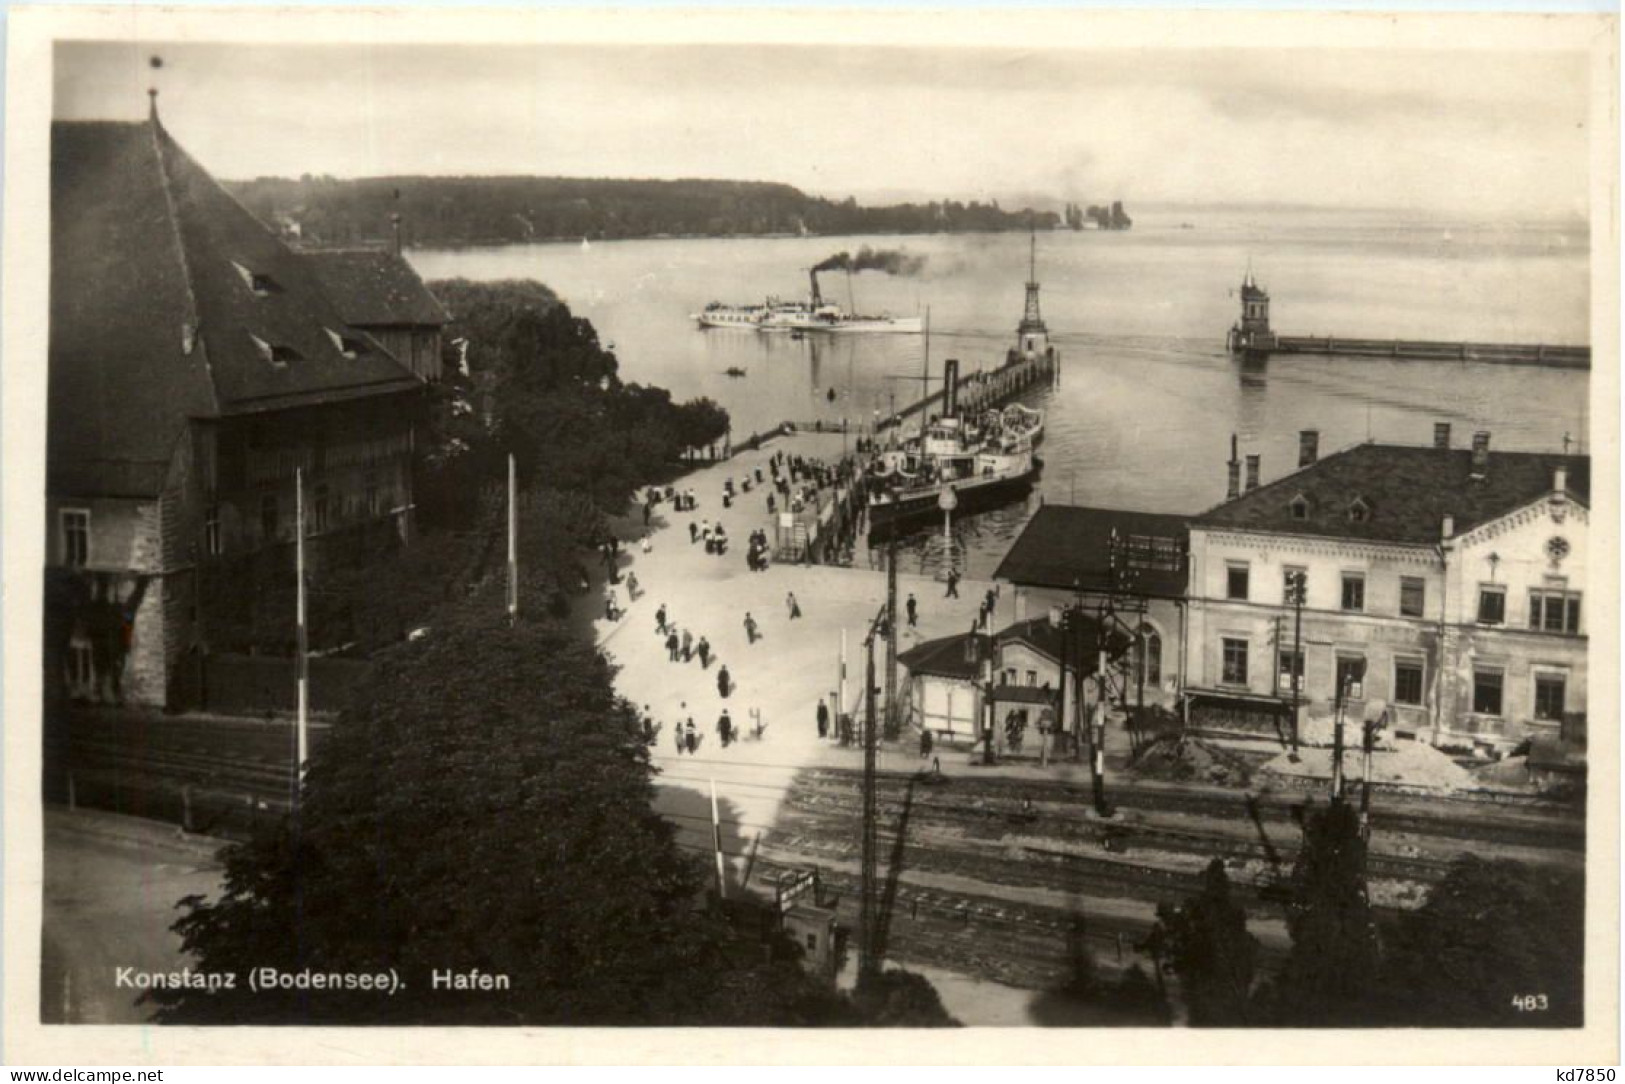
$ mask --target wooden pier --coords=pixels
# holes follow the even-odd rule
[[[977,370],[958,379],[955,389],[955,403],[960,411],[972,414],[1001,406],[1026,390],[1050,382],[1058,383],[1060,356],[1052,346],[1040,352],[1024,353],[1013,349],[1008,352],[1004,363],[992,370]],[[876,431],[900,427],[906,420],[942,404],[945,390],[938,390],[880,420]]]

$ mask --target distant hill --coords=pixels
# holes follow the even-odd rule
[[[259,217],[308,242],[341,244],[390,237],[390,213],[400,212],[405,243],[426,246],[493,244],[580,238],[607,239],[671,235],[702,236],[967,232],[1056,227],[1061,217],[1053,212],[1005,211],[994,203],[943,201],[864,207],[851,198],[839,202],[809,195],[785,184],[715,180],[631,180],[531,177],[387,177],[347,180],[307,175],[298,179],[267,178],[227,183],[234,195]]]

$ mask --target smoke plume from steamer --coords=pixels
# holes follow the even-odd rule
[[[855,257],[844,251],[831,256],[813,267],[812,271],[842,270],[853,272],[876,270],[892,275],[915,275],[922,271],[927,259],[923,256],[910,254],[902,250],[879,249],[863,246]]]

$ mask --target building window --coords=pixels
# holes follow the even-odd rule
[[[1344,611],[1359,612],[1364,611],[1364,596],[1365,578],[1363,574],[1355,573],[1343,573],[1342,578],[1342,586],[1341,607]]]
[[[1283,577],[1283,605],[1305,604],[1307,597],[1307,573],[1305,568],[1293,566],[1284,568]]]
[[[1505,618],[1505,586],[1480,585],[1477,622],[1483,624],[1499,625],[1503,623]]]
[[[1340,701],[1345,699],[1352,700],[1363,699],[1363,682],[1366,664],[1365,658],[1358,656],[1338,656],[1336,663],[1336,699]]]
[[[1232,600],[1247,600],[1249,595],[1249,567],[1245,564],[1230,564],[1227,568],[1227,577],[1226,598]]]
[[[1295,690],[1301,694],[1303,686],[1304,658],[1302,650],[1281,650],[1278,659],[1278,690],[1291,692]]]
[[[1351,523],[1364,523],[1369,519],[1370,507],[1362,498],[1356,497],[1351,503],[1348,514]]]
[[[1576,633],[1579,629],[1580,607],[1580,593],[1560,590],[1531,590],[1530,595],[1529,619],[1528,628],[1535,630]]]
[[[1292,518],[1299,521],[1306,521],[1309,517],[1309,505],[1307,499],[1300,495],[1290,501],[1290,510]]]
[[[283,344],[272,343],[250,334],[250,337],[263,360],[269,363],[275,368],[285,368],[290,361],[303,361],[303,356],[296,348]]]
[[[1535,692],[1534,717],[1541,721],[1561,722],[1564,714],[1566,686],[1566,679],[1564,675],[1551,673],[1540,673],[1535,676]]]
[[[220,555],[222,551],[221,541],[219,505],[215,503],[210,503],[205,510],[204,535],[205,552],[208,556],[215,557]]]
[[[1226,684],[1245,685],[1248,680],[1247,664],[1248,644],[1246,640],[1226,638],[1222,640],[1223,659],[1222,682]]]
[[[325,328],[326,333],[337,351],[347,360],[353,360],[367,352],[366,344],[360,339],[337,332],[329,328]]]
[[[312,506],[312,533],[321,533],[327,530],[329,518],[329,493],[328,486],[324,483],[315,485]]]
[[[1035,687],[1037,683],[1037,674],[1035,670],[1027,670],[1025,673],[1027,687]]]
[[[1013,668],[1006,668],[1001,675],[1001,684],[1006,685],[1010,685],[1015,683],[1017,676],[1017,671]]]
[[[82,640],[75,640],[69,643],[68,662],[68,679],[71,686],[80,689],[90,689],[94,684],[93,650],[90,643]]]
[[[1394,685],[1393,698],[1396,703],[1415,706],[1421,705],[1423,700],[1423,663],[1415,660],[1396,660],[1394,666]]]
[[[89,544],[89,528],[90,514],[88,510],[78,509],[63,509],[60,513],[60,520],[62,539],[63,563],[70,567],[84,567],[88,564]]]
[[[1503,672],[1498,669],[1483,669],[1475,668],[1473,688],[1473,713],[1482,715],[1497,716],[1502,715]]]
[[[1161,679],[1161,661],[1162,647],[1160,635],[1148,625],[1141,625],[1137,647],[1138,657],[1137,661],[1141,679],[1148,684],[1157,685]]]
[[[267,274],[255,272],[245,266],[233,261],[233,266],[246,286],[258,297],[267,297],[275,293],[281,292],[281,288],[274,278]]]
[[[1425,580],[1420,577],[1401,577],[1399,611],[1402,616],[1415,617],[1422,617],[1424,613],[1425,599]]]
[[[268,542],[275,541],[279,536],[279,512],[276,494],[267,493],[262,495],[260,509],[261,531],[262,539]]]

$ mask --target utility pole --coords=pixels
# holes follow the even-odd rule
[[[304,777],[308,755],[308,707],[309,693],[305,534],[302,468],[296,468],[296,648],[297,652],[296,799]]]
[[[516,624],[518,613],[518,560],[517,555],[518,521],[516,471],[515,458],[511,452],[508,457],[507,514],[507,590],[506,607],[510,626]]]
[[[885,691],[885,739],[891,741],[897,740],[900,735],[900,722],[897,711],[896,691],[897,649],[897,552],[896,531],[890,534],[888,545],[887,582],[887,597],[885,614],[886,650]]]
[[[1336,710],[1334,716],[1334,735],[1331,774],[1331,799],[1333,803],[1343,802],[1344,794],[1343,761],[1344,741],[1344,713],[1352,680],[1351,676],[1342,682],[1338,686]]]
[[[859,956],[859,983],[877,977],[881,964],[875,955],[878,916],[877,899],[877,808],[876,785],[877,721],[875,699],[875,640],[886,612],[883,608],[872,622],[865,640],[866,658],[863,800],[861,859]]]
[[[1291,675],[1292,697],[1291,752],[1294,758],[1299,754],[1300,725],[1300,709],[1302,674],[1305,669],[1302,654],[1302,615],[1306,590],[1306,577],[1302,571],[1295,571],[1289,575],[1291,599],[1295,609],[1294,644]]]
[[[1363,727],[1363,756],[1362,787],[1359,820],[1362,839],[1369,841],[1370,824],[1371,775],[1375,736],[1376,731],[1382,726],[1384,716],[1374,720],[1365,720]]]
[[[726,899],[725,883],[725,866],[715,779],[710,779],[710,800],[718,900],[721,901]]]

